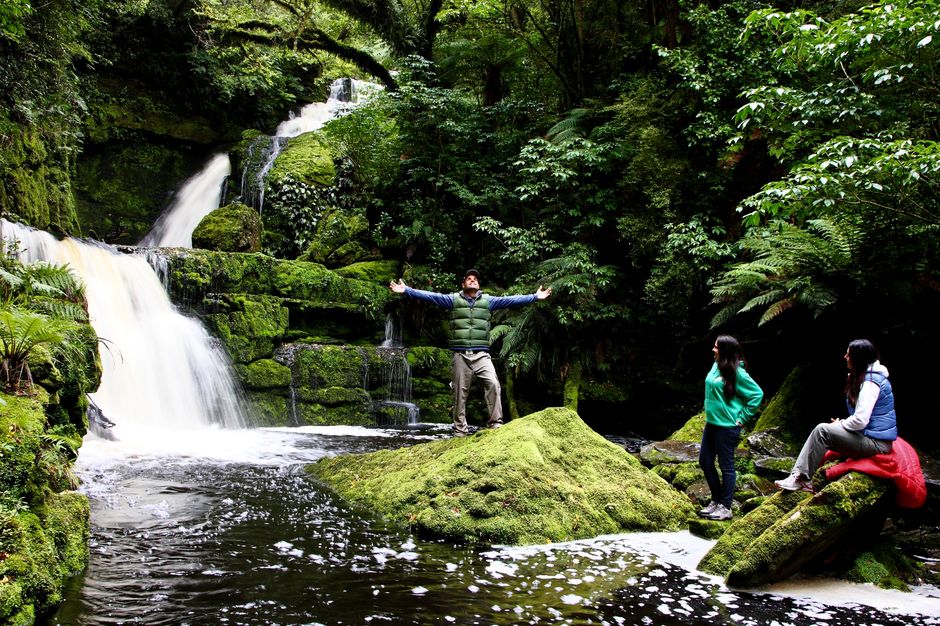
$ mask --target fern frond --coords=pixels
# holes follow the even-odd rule
[[[776,302],[767,309],[760,318],[758,322],[758,326],[761,326],[775,318],[784,312],[792,308],[796,302],[794,297],[790,297]]]

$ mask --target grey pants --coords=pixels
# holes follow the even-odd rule
[[[797,472],[807,478],[811,478],[820,465],[827,450],[832,450],[850,458],[865,458],[878,454],[889,453],[893,447],[892,442],[873,439],[857,431],[846,430],[840,423],[822,423],[816,426],[804,444],[792,471]]]
[[[480,379],[484,388],[484,394],[489,413],[488,424],[493,425],[502,423],[501,390],[500,384],[490,356],[488,352],[478,351],[473,353],[455,352],[452,363],[452,381],[454,397],[453,414],[453,430],[465,434],[468,430],[466,416],[466,402],[471,382],[474,376]]]

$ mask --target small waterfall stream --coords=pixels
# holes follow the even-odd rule
[[[388,313],[386,320],[384,340],[377,349],[385,365],[384,378],[386,382],[386,392],[384,401],[375,402],[377,408],[394,422],[409,425],[419,424],[420,408],[412,402],[411,370],[407,358],[407,352],[402,345],[400,323],[393,313]]]

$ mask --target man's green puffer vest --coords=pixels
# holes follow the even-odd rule
[[[451,328],[449,344],[451,349],[488,348],[490,341],[489,333],[491,313],[489,309],[489,300],[487,294],[481,294],[472,302],[463,297],[462,292],[458,292],[453,295],[453,307],[451,311]]]

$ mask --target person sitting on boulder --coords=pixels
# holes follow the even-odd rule
[[[855,459],[890,453],[897,435],[896,418],[892,388],[888,378],[888,370],[879,362],[877,348],[867,339],[857,339],[850,343],[844,357],[849,371],[846,386],[846,403],[850,416],[817,425],[804,444],[789,477],[774,482],[779,488],[790,491],[802,490],[813,491],[811,478],[820,465],[827,449]]]
[[[453,413],[453,428],[455,436],[464,436],[468,434],[465,405],[471,381],[475,375],[482,381],[489,414],[488,427],[497,428],[502,425],[501,387],[489,353],[491,313],[497,309],[521,306],[550,297],[553,289],[540,286],[535,293],[527,295],[499,296],[489,296],[480,289],[480,274],[476,269],[469,269],[461,284],[462,291],[451,294],[445,294],[413,289],[405,285],[403,280],[389,282],[389,289],[393,292],[412,298],[426,301],[451,311],[449,348],[454,352],[452,363],[452,383],[454,398]]]
[[[706,377],[704,408],[706,419],[700,450],[699,463],[711,493],[711,502],[699,512],[700,516],[718,520],[728,520],[732,518],[731,506],[736,480],[736,472],[734,464],[734,452],[738,444],[742,427],[756,412],[763,398],[763,391],[746,371],[738,342],[733,336],[721,335],[716,340],[712,350],[715,361]],[[716,456],[721,470],[720,478],[715,466]]]

